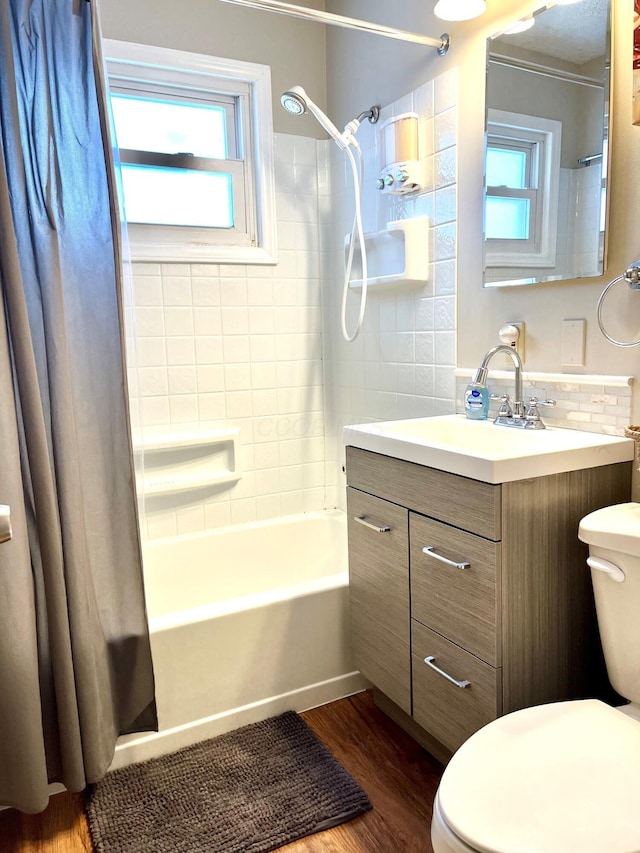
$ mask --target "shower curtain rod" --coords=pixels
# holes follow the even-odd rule
[[[445,33],[438,38],[434,38],[384,25],[343,16],[319,10],[312,9],[274,0],[219,0],[223,2],[283,14],[294,17],[366,32],[417,44],[435,47],[439,55],[443,56],[447,53],[450,43],[449,35]]]
[[[489,62],[493,64],[505,66],[527,71],[540,75],[593,88],[604,89],[603,82],[596,79],[532,62],[511,56],[490,52],[489,55]]]

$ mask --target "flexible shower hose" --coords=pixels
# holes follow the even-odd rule
[[[363,160],[361,150],[356,140],[352,139],[351,144],[357,153],[358,159],[358,164],[351,147],[347,145],[344,149],[351,166],[353,176],[354,188],[355,209],[346,268],[342,299],[341,314],[341,323],[343,338],[348,342],[353,342],[361,331],[365,313],[367,297],[368,278],[366,250],[362,219],[361,203]],[[355,248],[356,236],[359,244],[362,272],[362,285],[359,314],[354,331],[350,334],[347,328],[347,301]]]

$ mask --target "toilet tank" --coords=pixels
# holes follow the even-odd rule
[[[599,630],[609,678],[613,687],[619,694],[635,703],[640,703],[640,505],[634,502],[611,506],[590,513],[580,522],[578,535],[580,540],[588,544],[590,556],[612,563],[621,570],[624,577],[618,580],[604,571],[591,568],[591,572]]]

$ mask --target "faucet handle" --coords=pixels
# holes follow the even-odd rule
[[[533,407],[542,406],[552,407],[556,406],[556,400],[539,400],[536,396],[529,398],[528,405]]]
[[[525,417],[529,421],[540,421],[540,415],[538,410],[538,406],[554,407],[556,404],[556,400],[540,400],[536,397],[532,397],[529,399]]]
[[[500,400],[501,402],[500,408],[497,417],[505,417],[509,418],[513,417],[513,414],[509,396],[508,394],[501,395],[491,394],[490,398],[494,400]]]

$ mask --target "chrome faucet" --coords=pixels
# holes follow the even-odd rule
[[[524,414],[524,409],[522,387],[522,362],[519,355],[516,350],[507,345],[498,345],[489,350],[482,359],[481,365],[476,374],[475,381],[485,385],[488,372],[489,363],[496,354],[501,352],[507,355],[512,359],[515,370],[515,380],[514,397],[512,405],[512,414],[513,418],[523,418]]]
[[[533,396],[526,407],[523,400],[522,373],[522,361],[517,351],[509,345],[498,345],[489,350],[482,359],[481,366],[476,372],[474,382],[486,385],[489,364],[494,355],[501,352],[509,356],[513,362],[515,371],[515,379],[514,398],[512,403],[507,394],[501,397],[501,406],[494,423],[501,425],[525,429],[544,429],[545,426],[539,415],[537,406],[555,406],[555,401],[551,400],[540,401]]]

